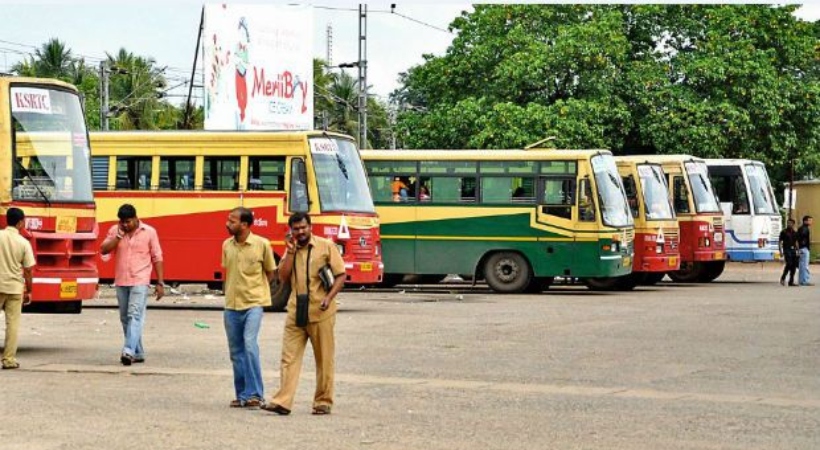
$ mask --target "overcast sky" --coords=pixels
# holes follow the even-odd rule
[[[190,78],[193,61],[202,2],[184,0],[164,1],[150,0],[119,2],[115,1],[49,2],[31,0],[27,2],[0,0],[0,71],[8,71],[14,64],[53,37],[59,38],[77,55],[85,55],[88,63],[96,65],[106,52],[114,54],[122,47],[135,54],[154,58],[158,66],[169,66],[167,73],[172,83],[181,83]],[[428,53],[442,55],[454,37],[445,28],[463,11],[472,11],[471,3],[413,1],[396,4],[395,14],[390,14],[390,2],[368,2],[368,83],[378,95],[385,96],[398,86],[396,82],[399,73],[423,61],[422,55]],[[331,24],[333,31],[332,57],[334,64],[356,61],[358,57],[358,20],[356,2],[313,2],[314,10],[314,56],[326,58],[326,28]],[[802,8],[797,15],[806,20],[820,20],[820,5],[813,4]],[[230,3],[261,3],[254,0]],[[200,74],[202,66],[200,61],[197,68]],[[354,76],[357,69],[348,69]]]

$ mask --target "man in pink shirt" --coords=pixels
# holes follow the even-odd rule
[[[123,365],[129,366],[133,363],[142,363],[145,359],[141,337],[144,326],[148,291],[151,279],[152,263],[156,273],[156,299],[159,300],[164,294],[164,280],[162,252],[156,230],[138,219],[136,209],[131,204],[123,204],[118,211],[119,224],[111,227],[101,247],[101,254],[106,255],[115,251],[115,282],[121,322],[125,336],[125,340],[120,360]]]

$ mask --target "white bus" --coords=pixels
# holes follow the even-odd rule
[[[758,161],[743,159],[706,159],[710,178],[720,202],[725,219],[725,226],[727,259],[733,261],[768,261],[779,259],[778,242],[779,234],[782,228],[781,216],[779,212],[772,187],[764,164]]]

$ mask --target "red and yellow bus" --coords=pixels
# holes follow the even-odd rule
[[[283,254],[288,215],[298,211],[311,214],[314,233],[333,240],[342,252],[347,268],[347,283],[372,284],[381,282],[383,273],[379,224],[358,150],[351,137],[319,131],[251,132],[174,131],[170,132],[99,132],[91,134],[92,146],[93,185],[97,201],[102,240],[107,229],[117,222],[116,211],[122,203],[135,205],[139,217],[157,229],[164,254],[165,280],[169,283],[205,283],[213,289],[220,289],[224,278],[220,256],[221,243],[227,236],[225,222],[229,211],[238,205],[252,208],[255,219],[252,231],[271,240],[276,257]],[[101,279],[113,279],[113,263],[100,264]],[[283,309],[287,299],[274,294],[273,309]]]
[[[679,249],[681,261],[679,270],[668,272],[670,279],[680,282],[711,282],[723,272],[726,258],[724,232],[724,218],[718,199],[711,184],[706,161],[700,158],[687,155],[649,155],[639,157],[643,160],[660,164],[666,175],[670,190],[670,198],[678,220],[680,239]]]
[[[97,232],[94,201],[91,180],[89,141],[80,97],[75,87],[57,80],[0,76],[0,154],[5,176],[0,177],[0,225],[5,226],[5,212],[10,207],[20,207],[26,214],[24,236],[31,242],[36,262],[33,272],[32,303],[24,308],[25,312],[80,313],[83,300],[94,299],[98,286],[98,275],[95,261]]]

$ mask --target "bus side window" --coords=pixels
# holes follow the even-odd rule
[[[543,205],[541,209],[543,213],[566,219],[572,219],[572,207],[574,203],[575,178],[568,178],[552,177],[543,179]]]
[[[682,176],[673,176],[673,202],[676,213],[690,213],[688,198],[688,193],[685,182]]]
[[[220,191],[238,191],[239,171],[239,165],[240,159],[237,157],[204,157],[203,188],[208,189],[207,185],[210,183],[213,189]]]
[[[305,172],[305,165],[303,159],[295,158],[291,161],[290,188],[288,192],[289,204],[289,208],[291,212],[308,212],[309,208],[306,180],[303,179]]]
[[[460,202],[465,203],[476,203],[477,177],[464,177],[460,179],[460,189],[461,193],[460,198]]]
[[[638,192],[634,176],[630,174],[631,175],[622,178],[622,179],[629,205],[633,218],[637,218],[639,214],[638,201]]]
[[[591,184],[589,178],[584,178],[580,180],[579,187],[579,191],[580,193],[578,198],[579,214],[579,220],[583,222],[594,222],[596,219],[594,198],[592,194]]]
[[[108,184],[109,156],[96,156],[92,158],[92,181],[93,189],[99,191],[110,190]]]
[[[280,191],[284,189],[285,161],[285,157],[249,157],[248,190]]]
[[[151,157],[118,157],[116,161],[117,172],[116,179],[116,190],[148,190],[151,177]]]

